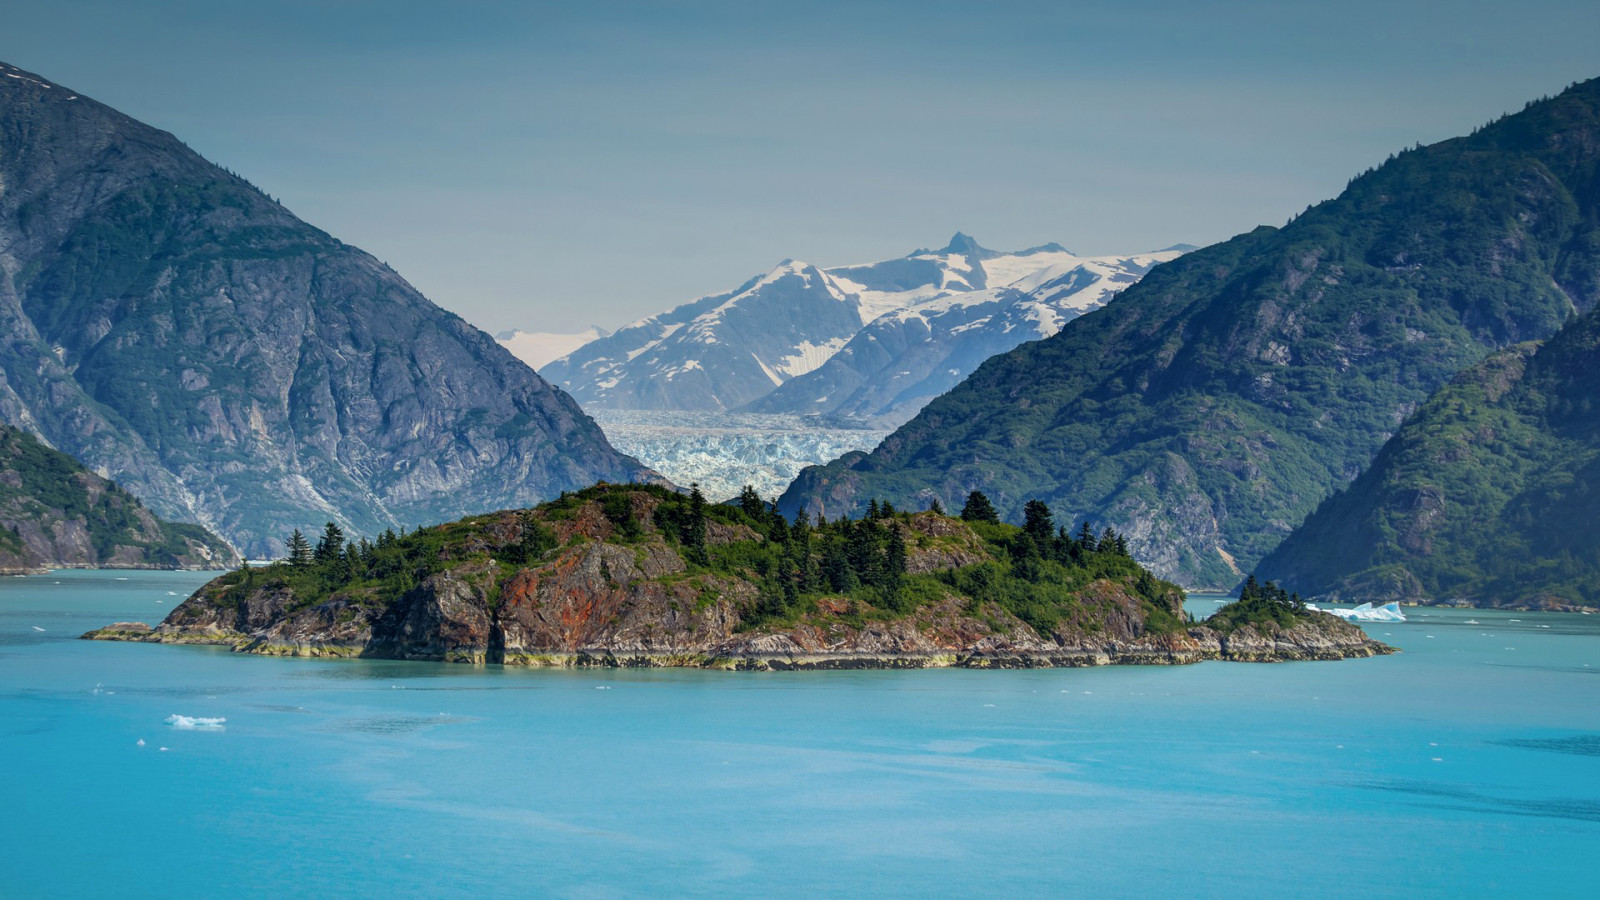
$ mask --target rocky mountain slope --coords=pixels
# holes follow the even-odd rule
[[[162,521],[145,509],[139,501],[113,483],[89,471],[71,457],[47,447],[25,431],[0,424],[0,574],[13,574],[46,568],[79,567],[154,568],[225,568],[238,563],[238,557],[226,543],[198,526]]]
[[[359,533],[535,501],[602,478],[620,482],[651,475],[642,466],[616,452],[571,399],[544,382],[488,336],[428,301],[385,264],[305,223],[243,180],[207,162],[173,137],[33,74],[0,64],[0,418],[29,430],[121,482],[163,516],[203,522],[251,554],[271,553],[287,528],[332,518]]]
[[[1304,594],[1356,600],[1464,601],[1479,605],[1600,605],[1600,339],[1600,310],[1574,320],[1540,348],[1527,344],[1488,358],[1429,399],[1386,444],[1371,467],[1346,490],[1330,498],[1261,563],[1261,572]]]
[[[1264,227],[1157,267],[1105,307],[1072,321],[1057,335],[993,358],[867,455],[850,456],[804,473],[781,499],[782,508],[834,515],[860,510],[874,495],[916,508],[936,497],[949,505],[975,487],[988,493],[1006,516],[1018,517],[1024,498],[1037,495],[1058,508],[1109,522],[1130,537],[1136,555],[1160,573],[1189,585],[1231,587],[1329,494],[1358,476],[1405,417],[1457,373],[1505,346],[1551,337],[1573,312],[1594,307],[1600,291],[1600,81],[1589,81],[1463,137],[1403,152],[1280,229]]]
[[[1064,321],[1095,307],[1136,280],[1155,263],[1178,256],[1183,248],[1125,257],[1080,258],[1053,244],[1013,253],[991,252],[959,232],[945,248],[872,264],[823,269],[791,260],[729,293],[706,297],[628,326],[542,368],[544,377],[568,390],[589,409],[736,411],[779,414],[835,414],[896,425],[996,352],[1054,333]]]
[[[931,513],[883,513],[870,520],[817,527],[790,524],[754,501],[738,507],[709,506],[666,490],[612,486],[590,489],[533,510],[478,517],[324,555],[320,562],[232,572],[201,588],[157,627],[121,622],[86,638],[223,644],[245,652],[305,656],[356,656],[544,666],[607,665],[780,669],[801,668],[964,666],[997,667],[1193,662],[1202,659],[1335,659],[1389,652],[1355,627],[1324,614],[1280,615],[1278,619],[1214,617],[1212,628],[1185,624],[1181,590],[1153,578],[1116,549],[1041,549],[1034,536],[1011,526],[966,523]]]

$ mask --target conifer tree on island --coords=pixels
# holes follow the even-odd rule
[[[973,490],[969,494],[960,516],[964,521],[998,523],[999,519],[997,512],[988,498],[981,491]]]

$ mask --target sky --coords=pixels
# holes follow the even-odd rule
[[[311,223],[387,262],[437,303],[490,331],[611,329],[707,293],[724,291],[790,257],[828,266],[890,258],[944,243],[959,229],[991,248],[1016,249],[1056,241],[1085,256],[1216,242],[1260,224],[1279,224],[1402,147],[1445,139],[1600,72],[1600,2],[1253,2],[760,2],[667,3],[306,0],[54,0],[10,6],[0,36],[0,57],[174,133],[211,160],[242,174]]]

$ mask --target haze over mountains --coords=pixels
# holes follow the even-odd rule
[[[1130,538],[1136,556],[1162,574],[1193,586],[1232,586],[1324,499],[1362,473],[1404,419],[1456,374],[1499,349],[1553,335],[1569,318],[1600,301],[1600,81],[1588,81],[1463,137],[1409,150],[1355,179],[1339,197],[1313,207],[1282,229],[1263,227],[1158,267],[1137,285],[1047,340],[1024,344],[983,364],[970,378],[934,402],[874,450],[806,471],[780,500],[783,510],[834,515],[859,513],[874,496],[914,509],[938,498],[949,508],[972,489],[982,489],[1014,520],[1026,498],[1043,498],[1062,516],[1108,521]]]
[[[991,251],[959,232],[946,247],[875,263],[823,269],[791,259],[730,292],[704,297],[623,328],[543,367],[542,374],[591,409],[712,411],[837,416],[879,424],[897,424],[966,376],[983,359],[1021,343],[1056,333],[1064,322],[1098,306],[1133,283],[1154,264],[1178,257],[1186,247],[1119,257],[1077,257],[1055,243],[1011,253]]]
[[[385,264],[301,221],[245,181],[207,162],[173,137],[32,73],[0,64],[0,420],[27,429],[125,485],[162,516],[207,524],[250,554],[275,553],[289,529],[330,519],[357,533],[447,519],[472,511],[526,505],[602,479],[625,482],[655,475],[615,450],[571,398],[546,383],[487,335],[428,301]]]

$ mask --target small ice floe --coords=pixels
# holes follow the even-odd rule
[[[990,703],[986,703],[982,705],[986,708],[994,708],[996,704]]]
[[[159,748],[160,753],[161,752],[167,752],[170,748],[163,746]]]
[[[142,738],[136,741],[136,746],[143,747],[147,744]]]
[[[166,718],[165,722],[180,730],[204,730],[219,731],[224,729],[225,718],[219,717],[214,718],[182,716],[176,713]]]
[[[44,628],[37,626],[30,626],[37,632],[44,632],[45,630]]]
[[[177,596],[176,592],[170,591],[166,591],[167,596]]]
[[[1547,629],[1552,627],[1546,624],[1541,624],[1537,627]]]
[[[597,690],[608,690],[612,689],[611,686],[602,685],[594,687]]]
[[[1510,622],[1517,622],[1519,623],[1523,620],[1513,618],[1508,620]]]
[[[130,580],[126,577],[119,576],[114,579],[114,580],[121,581],[125,581]]]
[[[1476,625],[1481,624],[1477,620],[1473,619],[1468,619],[1464,624],[1469,624]]]
[[[1406,622],[1406,616],[1401,612],[1398,602],[1392,601],[1374,609],[1371,603],[1363,603],[1352,609],[1339,609],[1335,608],[1321,609],[1314,604],[1307,604],[1308,609],[1323,611],[1349,621],[1379,621]]]

